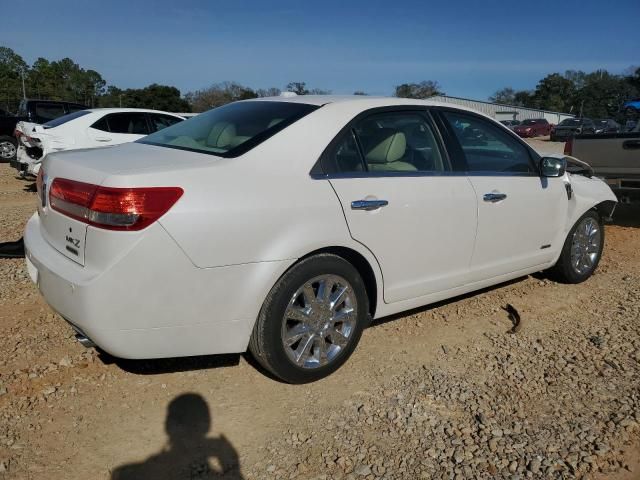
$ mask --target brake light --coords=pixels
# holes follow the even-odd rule
[[[90,225],[109,230],[125,230],[134,231],[143,229],[157,220],[169,210],[183,194],[182,188],[176,187],[111,188],[60,178],[55,178],[49,189],[49,201],[51,208],[65,215]]]
[[[573,137],[569,137],[565,143],[564,150],[564,154],[567,155],[572,155],[573,145]]]

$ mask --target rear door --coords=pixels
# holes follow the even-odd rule
[[[464,170],[474,189],[478,207],[478,228],[471,266],[471,273],[474,281],[519,271],[551,261],[564,240],[562,236],[568,208],[568,198],[563,178],[541,178],[538,172],[537,160],[524,142],[488,119],[474,113],[443,109],[439,112],[447,127],[449,150],[458,169]]]
[[[465,176],[452,175],[450,164],[437,132],[427,111],[423,110],[388,111],[365,114],[347,126],[326,151],[322,160],[324,170],[340,200],[352,237],[367,247],[377,257],[384,279],[384,301],[389,303],[407,300],[466,284],[476,231],[476,202],[474,192]]]
[[[135,141],[150,133],[148,121],[145,112],[120,112],[106,115],[88,128],[88,136],[94,142],[94,146],[101,146],[114,145],[131,142]]]

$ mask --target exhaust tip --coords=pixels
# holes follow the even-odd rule
[[[79,333],[76,333],[76,340],[83,346],[87,348],[91,348],[96,347],[96,344],[87,337]]]

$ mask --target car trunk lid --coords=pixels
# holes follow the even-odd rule
[[[110,213],[103,214],[99,207],[84,208],[80,204],[96,191],[102,192],[101,204],[102,208],[122,205],[109,196],[124,190],[160,190],[165,187],[178,187],[176,179],[180,170],[210,165],[216,158],[209,155],[193,154],[177,150],[138,144],[126,144],[121,146],[70,151],[48,155],[44,160],[37,182],[39,195],[38,210],[41,220],[41,227],[44,238],[57,250],[71,260],[83,266],[86,264],[88,252],[87,238],[89,229],[104,231],[100,226],[100,222],[117,222],[109,226],[109,230],[128,230],[116,224],[120,220]],[[60,197],[57,189],[60,185],[68,190],[68,185],[79,187],[66,198]],[[129,239],[140,231],[126,232]],[[52,184],[54,188],[53,205],[51,191]]]

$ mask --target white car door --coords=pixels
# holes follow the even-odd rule
[[[322,159],[323,168],[340,200],[352,237],[364,245],[374,254],[380,265],[384,281],[384,301],[390,303],[411,299],[462,285],[467,282],[476,231],[477,209],[475,195],[466,177],[451,175],[450,164],[428,113],[424,110],[388,111],[366,115],[348,125],[326,151]]]
[[[550,262],[562,247],[564,229],[568,206],[568,196],[564,178],[546,178],[539,175],[535,156],[521,140],[486,118],[471,113],[442,109],[441,116],[448,125],[449,135],[448,149],[459,170],[465,170],[474,189],[478,207],[478,228],[471,266],[472,280],[479,280],[530,268]]]
[[[149,134],[149,125],[146,113],[142,112],[121,112],[107,114],[89,127],[87,131],[87,135],[91,142],[93,147],[112,145],[133,142]]]

